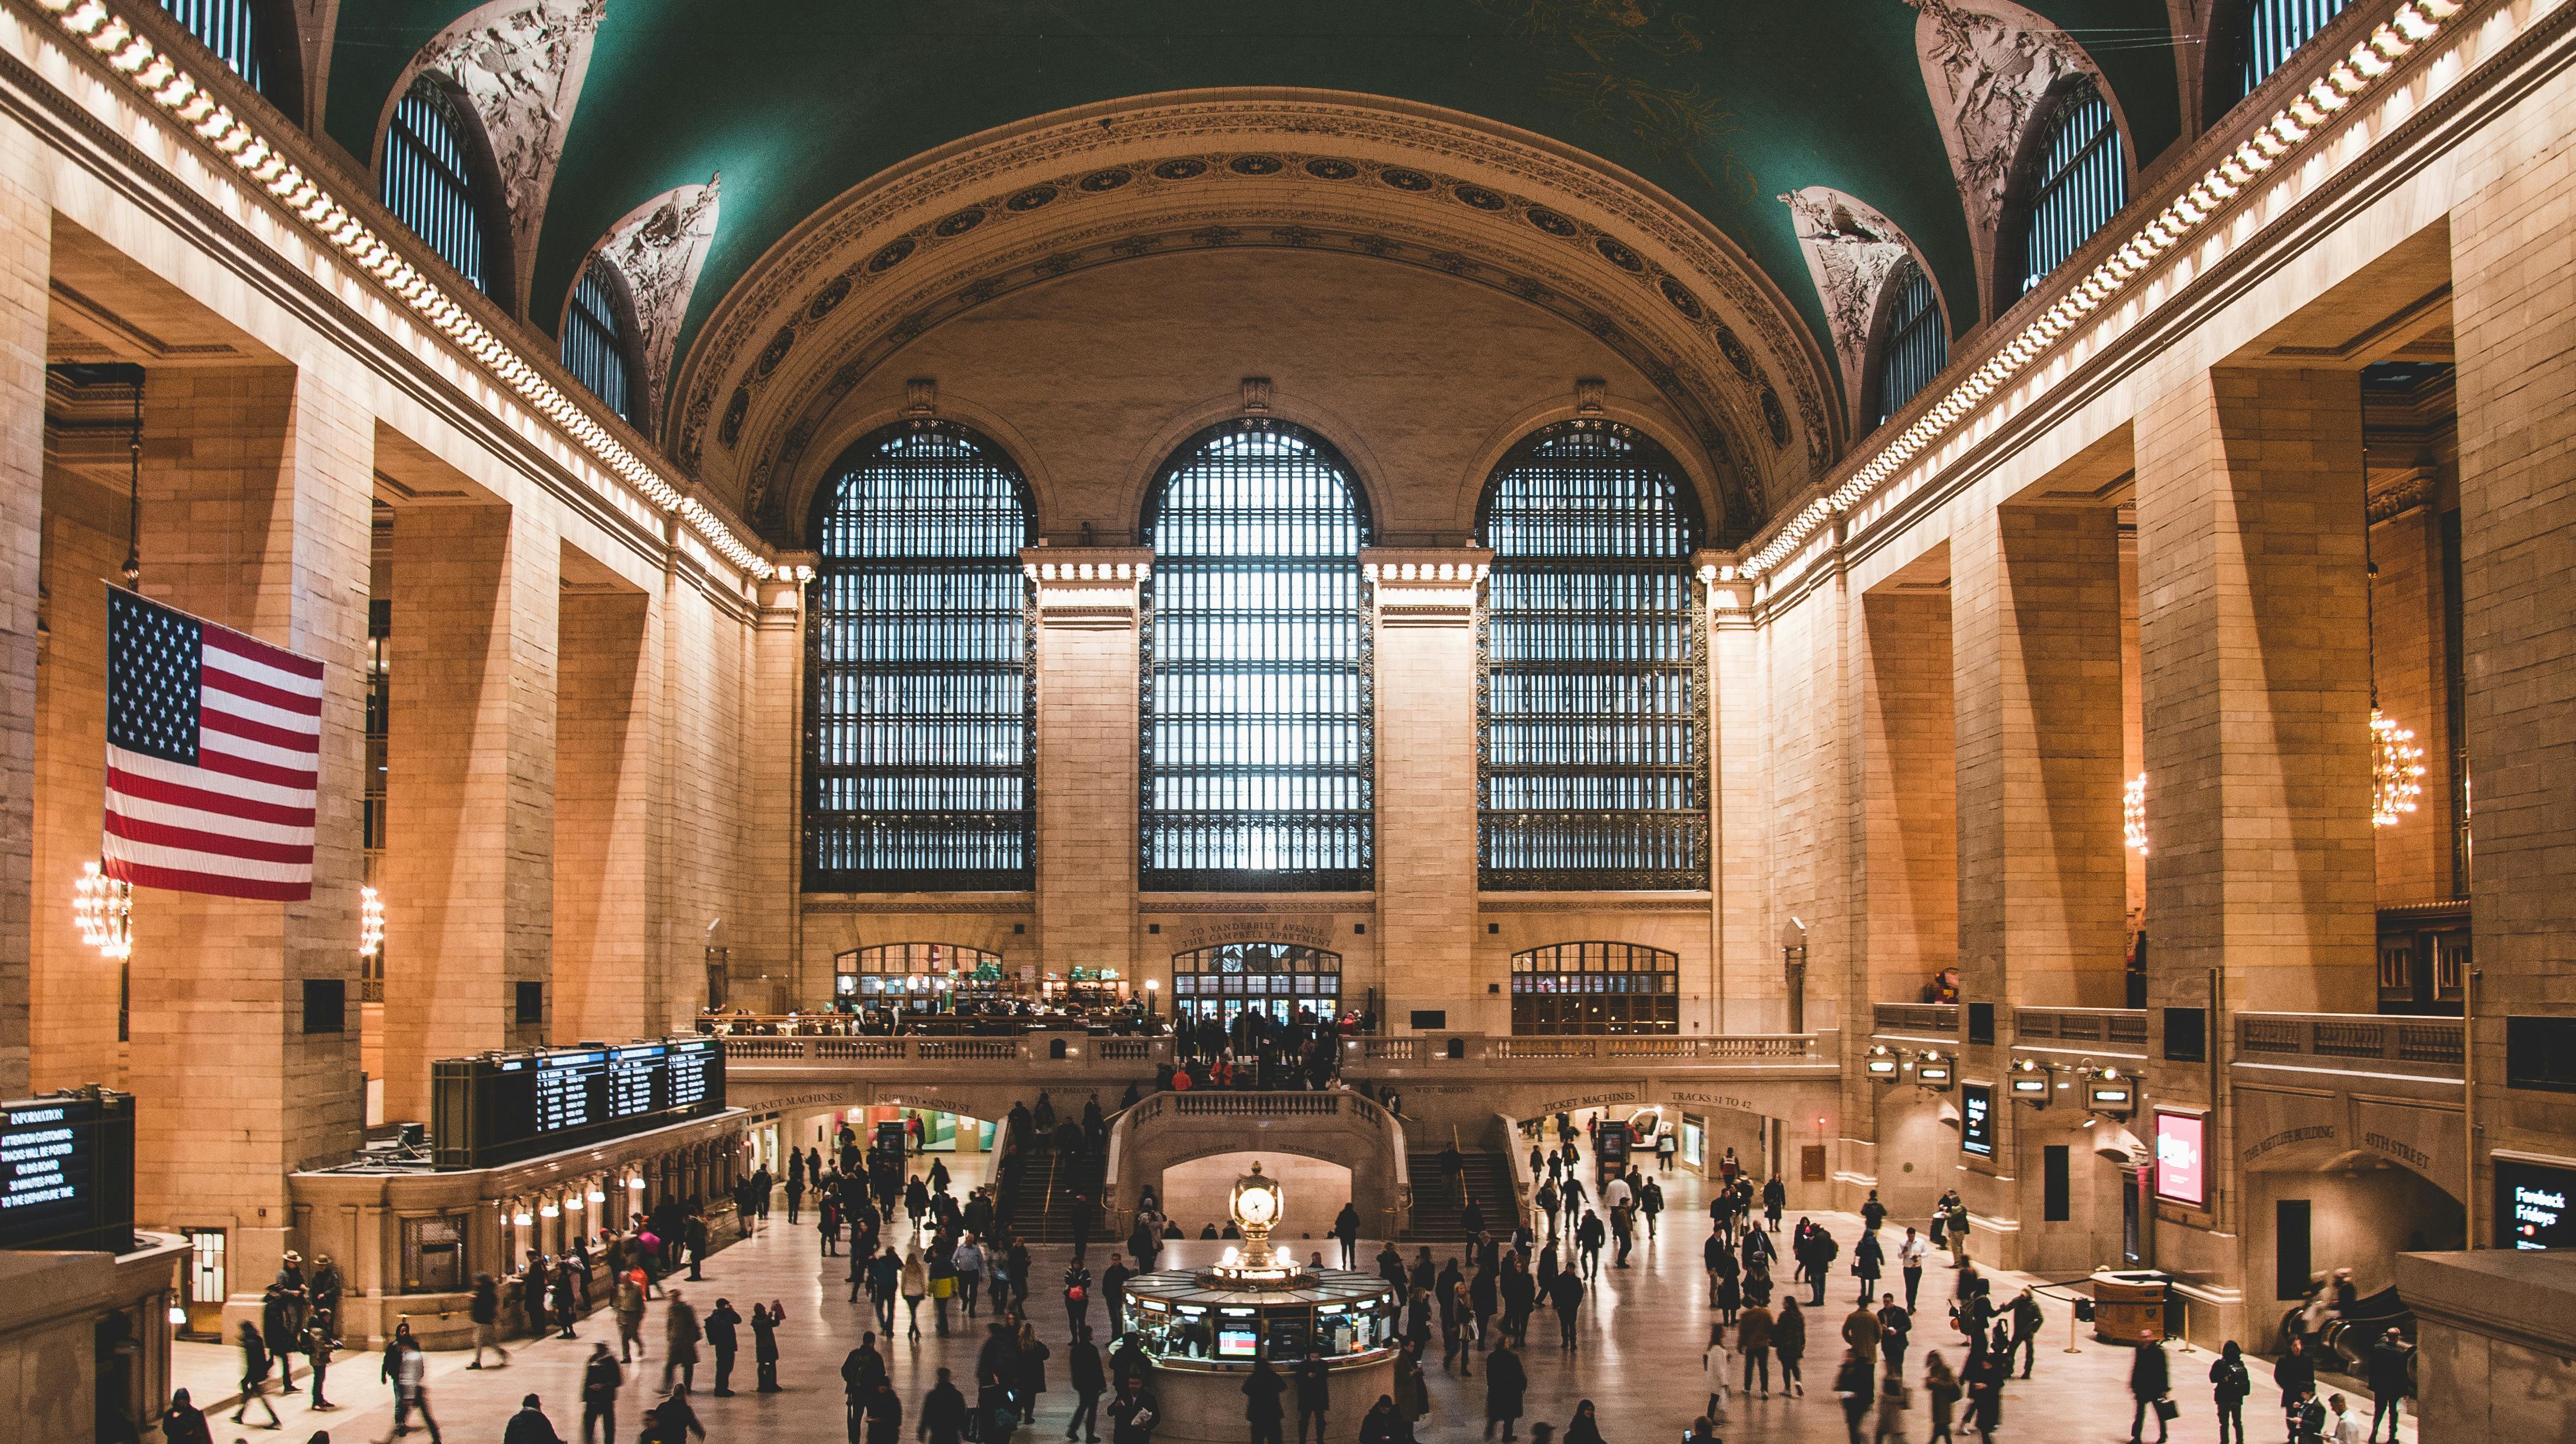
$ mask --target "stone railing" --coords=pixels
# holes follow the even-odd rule
[[[1098,1036],[1075,1033],[1035,1033],[1019,1037],[859,1036],[827,1035],[805,1036],[728,1035],[722,1039],[729,1064],[874,1065],[894,1070],[968,1062],[1009,1062],[1073,1072],[1107,1067],[1122,1076],[1145,1073],[1173,1057],[1171,1039]]]
[[[1118,1113],[1111,1127],[1106,1160],[1104,1211],[1111,1238],[1122,1237],[1133,1224],[1132,1201],[1163,1174],[1165,1163],[1179,1156],[1203,1156],[1207,1147],[1179,1141],[1207,1137],[1209,1129],[1248,1148],[1254,1136],[1233,1120],[1306,1120],[1286,1126],[1360,1146],[1343,1152],[1368,1181],[1354,1177],[1354,1202],[1366,1195],[1376,1197],[1375,1204],[1362,1203],[1363,1216],[1384,1215],[1386,1237],[1401,1237],[1409,1213],[1411,1192],[1406,1134],[1402,1120],[1374,1101],[1352,1090],[1330,1089],[1314,1091],[1159,1090]]]
[[[1345,1066],[1433,1064],[1462,1062],[1575,1063],[1661,1061],[1680,1063],[1796,1063],[1829,1061],[1828,1052],[1820,1051],[1814,1034],[1746,1035],[1502,1036],[1468,1033],[1442,1033],[1418,1037],[1345,1039]]]
[[[2049,1009],[2021,1008],[2015,1010],[2014,1023],[2017,1042],[2061,1042],[2135,1046],[2142,1051],[2147,1041],[2147,1017],[2144,1009],[2053,1008]]]
[[[1955,1004],[1913,1004],[1877,1003],[1872,1006],[1873,1031],[1899,1030],[1948,1034],[1955,1034],[1959,1026],[1959,1007]]]
[[[2463,1025],[2460,1019],[2341,1014],[2241,1013],[2236,1016],[2239,1061],[2253,1061],[2267,1057],[2293,1057],[2400,1065],[2401,1071],[2423,1072],[2439,1076],[2457,1076],[2463,1067]]]

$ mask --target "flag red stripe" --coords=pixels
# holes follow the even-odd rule
[[[201,747],[197,766],[204,771],[232,776],[276,786],[302,790],[314,790],[318,784],[318,771],[287,768]]]
[[[279,843],[229,836],[142,820],[110,811],[105,818],[105,830],[110,834],[136,842],[291,866],[310,865],[313,853],[312,845]]]
[[[219,667],[205,667],[200,670],[204,687],[236,696],[282,711],[318,717],[321,709],[320,697],[293,693],[242,677]]]
[[[256,900],[305,901],[311,897],[311,881],[289,883],[250,879],[179,869],[172,869],[108,859],[102,869],[109,876],[138,886]]]
[[[122,769],[110,768],[106,788],[111,794],[123,793],[163,803],[292,827],[316,826],[316,809],[288,807],[245,799],[234,795],[167,783]]]
[[[317,734],[295,732],[252,721],[205,707],[201,704],[199,721],[201,728],[288,750],[318,754],[319,746]]]
[[[320,680],[324,673],[323,664],[267,644],[215,624],[203,624],[202,637],[204,645],[217,648],[260,665],[313,680]]]

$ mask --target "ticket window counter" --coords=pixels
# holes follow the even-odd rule
[[[1329,1363],[1362,1359],[1396,1347],[1399,1333],[1399,1311],[1391,1289],[1368,1275],[1328,1275],[1314,1291],[1327,1296],[1315,1299],[1287,1298],[1196,1287],[1157,1276],[1148,1287],[1169,1297],[1128,1295],[1126,1325],[1138,1334],[1147,1355],[1160,1363],[1246,1366],[1265,1352],[1275,1362],[1302,1360],[1312,1350]]]

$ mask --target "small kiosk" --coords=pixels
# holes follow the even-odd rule
[[[1230,1191],[1230,1213],[1244,1241],[1209,1270],[1165,1270],[1132,1278],[1125,1284],[1121,1330],[1137,1335],[1154,1367],[1151,1386],[1162,1406],[1155,1438],[1186,1444],[1238,1444],[1244,1433],[1243,1381],[1262,1357],[1284,1375],[1311,1355],[1324,1360],[1331,1381],[1330,1444],[1356,1440],[1362,1418],[1380,1395],[1391,1392],[1400,1332],[1400,1299],[1391,1283],[1376,1275],[1305,1267],[1273,1251],[1268,1238],[1282,1216],[1284,1199],[1278,1180],[1263,1174],[1258,1162]]]

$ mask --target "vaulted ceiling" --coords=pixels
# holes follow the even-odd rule
[[[2185,69],[2201,48],[2170,39],[2203,0],[1839,0],[1721,5],[1712,0],[1092,0],[510,0],[480,8],[453,0],[343,0],[319,85],[322,129],[352,156],[373,165],[391,101],[421,68],[482,68],[486,108],[516,106],[519,133],[493,137],[511,195],[528,321],[551,333],[580,266],[604,241],[642,226],[658,202],[722,181],[657,342],[671,353],[656,428],[693,470],[711,462],[689,433],[718,426],[734,391],[745,435],[762,429],[757,355],[699,356],[795,249],[859,193],[987,133],[1072,109],[1185,92],[1321,91],[1473,121],[1631,184],[1643,208],[1699,232],[1711,255],[1698,260],[1642,244],[1609,214],[1577,214],[1579,238],[1638,274],[1698,289],[1690,264],[1743,273],[1709,286],[1715,330],[1741,332],[1762,360],[1734,423],[1784,408],[1800,437],[1798,464],[1754,466],[1764,493],[1801,482],[1849,440],[1851,270],[1826,264],[1836,197],[1923,261],[1957,332],[1983,320],[2000,167],[2040,90],[2083,70],[2111,92],[2135,162],[2154,157],[2181,135]],[[1298,168],[1351,147],[1282,135],[1270,146]],[[1553,194],[1534,181],[1499,210],[1544,227]],[[1442,187],[1490,185],[1465,161],[1424,170]],[[1524,277],[1497,254],[1489,264],[1497,285],[1569,287]],[[736,327],[756,354],[777,328],[755,317]],[[774,427],[792,433],[796,414],[782,394]],[[1152,154],[1121,157],[1150,181]],[[1679,354],[1646,364],[1691,373]]]

